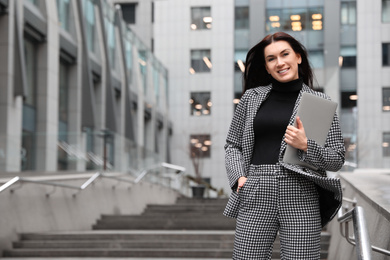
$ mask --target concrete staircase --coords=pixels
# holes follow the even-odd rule
[[[25,257],[53,258],[57,257],[99,257],[164,258],[169,259],[173,258],[224,259],[231,259],[234,236],[235,221],[222,215],[227,199],[207,199],[201,200],[182,198],[173,205],[149,205],[141,215],[135,216],[120,216],[104,215],[93,226],[93,230],[80,232],[61,232],[21,234],[19,241],[13,243],[13,248],[3,252],[4,257]],[[329,234],[323,232],[322,239],[322,254],[321,259],[326,259],[329,245]],[[273,259],[278,259],[280,255],[280,244],[278,238],[274,246]]]

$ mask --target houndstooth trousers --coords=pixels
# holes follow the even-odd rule
[[[251,165],[249,171],[248,178],[243,187],[239,190],[238,195],[240,204],[236,224],[235,240],[234,244],[233,259],[247,260],[252,259],[262,260],[271,259],[273,243],[279,231],[281,246],[281,260],[302,260],[306,259],[315,260],[320,259],[320,251],[321,219],[318,192],[314,183],[300,175],[284,168],[278,164],[274,165]]]

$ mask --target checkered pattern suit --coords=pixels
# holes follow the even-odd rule
[[[279,157],[279,162],[284,168],[301,175],[315,183],[318,191],[319,197],[321,217],[321,223],[323,227],[334,217],[341,205],[342,199],[342,190],[339,178],[330,178],[326,176],[326,171],[337,171],[344,165],[345,148],[337,114],[335,114],[325,145],[321,146],[312,140],[308,139],[308,149],[306,153],[302,152],[300,155],[300,159],[317,167],[319,170],[314,170],[297,165],[285,164],[282,160],[287,145],[285,141],[281,139],[281,147]],[[268,85],[247,90],[242,97],[236,109],[227,137],[225,148],[225,163],[230,187],[235,191],[238,179],[242,176],[247,176],[252,158],[254,143],[254,135],[253,122],[259,108],[262,103],[269,95],[272,85]],[[229,217],[237,218],[240,205],[240,201],[236,192],[232,192],[228,203],[223,214]],[[293,125],[298,106],[303,92],[307,92],[326,99],[331,99],[324,94],[313,90],[304,84],[297,99],[289,124]]]

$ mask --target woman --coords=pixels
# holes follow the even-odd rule
[[[329,99],[325,94],[313,90],[313,75],[304,46],[288,34],[280,32],[267,36],[247,53],[244,77],[244,93],[237,107],[229,130],[225,147],[225,160],[228,177],[232,192],[224,214],[230,217],[236,218],[236,228],[233,259],[271,259],[273,243],[278,232],[281,240],[281,259],[320,259],[320,234],[322,229],[334,216],[341,205],[342,193],[339,179],[326,177],[326,171],[338,171],[344,164],[345,149],[337,115],[335,114],[325,145],[321,146],[305,136],[304,123],[297,116],[296,123],[297,127],[293,126],[297,108],[303,92]],[[287,144],[297,148],[301,160],[316,167],[317,171],[298,165],[285,164],[282,160]]]

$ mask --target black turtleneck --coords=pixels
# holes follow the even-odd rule
[[[268,97],[261,105],[254,120],[254,124],[255,142],[252,160],[252,164],[258,165],[261,164],[274,164],[278,162],[278,159],[282,138],[288,125],[298,94],[302,87],[303,82],[302,78],[285,83],[281,83],[275,80],[272,83],[272,88]]]

